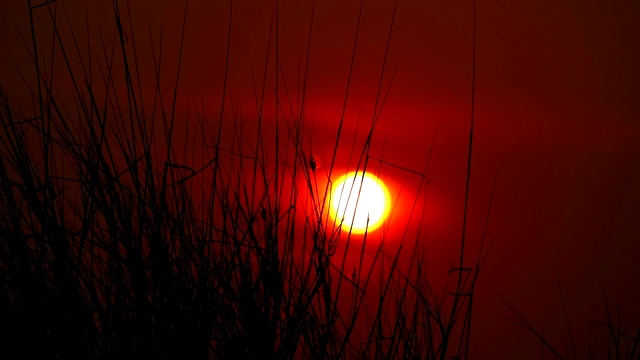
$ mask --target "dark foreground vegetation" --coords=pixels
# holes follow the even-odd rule
[[[48,59],[34,33],[29,39],[36,80],[29,84],[32,110],[13,105],[8,89],[0,89],[0,334],[2,359],[72,358],[85,359],[138,358],[205,359],[382,358],[448,359],[469,357],[475,283],[491,243],[490,239],[469,265],[464,262],[465,239],[463,234],[459,263],[449,272],[450,284],[441,294],[431,287],[425,269],[425,254],[420,248],[421,233],[401,241],[415,249],[400,267],[403,245],[390,252],[383,247],[384,241],[368,244],[366,236],[356,239],[326,215],[327,194],[333,169],[333,161],[318,170],[305,133],[304,86],[298,103],[292,102],[286,82],[277,80],[274,93],[264,80],[256,86],[257,117],[243,120],[227,103],[224,89],[219,114],[196,113],[188,119],[175,110],[180,73],[161,73],[162,48],[155,48],[152,62],[143,65],[155,69],[155,84],[140,84],[138,55],[127,12],[114,3],[115,34],[106,35],[97,46],[102,54],[94,60],[82,56],[76,38],[60,36],[65,11],[53,1],[43,7],[33,3],[26,11],[43,14],[53,23]],[[614,356],[637,357],[638,337],[629,337],[609,325]],[[363,148],[352,152],[354,168],[373,171],[368,140]],[[262,109],[272,101],[278,111],[267,125],[276,130],[267,134]],[[265,74],[272,71],[279,80],[277,54],[265,60]],[[380,110],[388,92],[380,86],[375,107]],[[173,132],[186,122],[198,131],[181,131],[181,140]],[[165,81],[175,83],[172,94],[160,91]],[[366,131],[370,140],[376,125],[376,115]],[[334,157],[341,139],[342,118],[337,133]],[[244,132],[241,124],[250,124],[254,131]],[[472,152],[472,127],[469,148],[469,166]]]

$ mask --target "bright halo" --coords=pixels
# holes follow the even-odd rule
[[[372,174],[359,172],[350,172],[340,177],[333,185],[330,203],[330,212],[337,225],[342,224],[343,231],[361,234],[375,230],[381,225],[389,214],[390,202],[390,197],[386,186],[381,180]]]

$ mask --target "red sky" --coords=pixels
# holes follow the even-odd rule
[[[499,1],[478,3],[477,16],[476,103],[469,242],[478,243],[494,176],[498,171],[497,190],[489,231],[495,233],[501,220],[506,218],[480,282],[473,341],[479,358],[540,358],[539,345],[527,332],[507,321],[514,317],[492,288],[504,295],[531,323],[553,338],[565,333],[558,283],[562,286],[573,324],[579,329],[588,320],[604,319],[602,286],[635,331],[640,323],[640,260],[640,28],[640,2],[628,1]],[[470,113],[472,41],[472,1],[399,0],[384,81],[385,88],[394,69],[398,69],[374,139],[373,155],[383,154],[386,161],[421,171],[437,129],[430,171],[430,230],[433,249],[442,249],[443,255],[433,262],[448,265],[453,259],[460,234]],[[314,150],[325,164],[329,162],[344,96],[359,7],[359,1],[329,0],[316,2],[307,91],[307,114]],[[189,9],[179,103],[183,112],[191,96],[206,100],[206,109],[215,115],[221,93],[228,24],[228,3],[192,0]],[[274,1],[240,0],[234,1],[228,90],[242,113],[252,114],[255,110],[251,73],[262,77]],[[370,123],[394,2],[389,0],[365,0],[343,138],[352,139],[359,113],[364,125]],[[163,23],[166,69],[174,69],[184,6],[181,2],[143,0],[131,4],[137,42],[143,57],[150,55],[149,29],[157,41]],[[26,5],[4,0],[0,6],[0,82],[18,95],[23,87],[15,68],[28,72],[29,61],[19,33],[28,38]],[[279,42],[282,65],[289,86],[294,90],[299,66],[304,69],[312,2],[308,0],[281,0]],[[98,53],[98,29],[112,35],[110,1],[91,1],[88,9],[90,30],[80,32],[81,41],[96,41],[92,53]],[[61,1],[68,9],[74,27],[84,28],[85,1]],[[400,171],[383,168],[396,187],[415,187],[415,180]],[[47,25],[38,29],[43,39],[50,39]],[[153,74],[150,68],[143,76],[153,86]],[[170,89],[174,73],[168,71],[165,78]]]

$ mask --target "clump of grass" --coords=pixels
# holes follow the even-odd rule
[[[487,257],[482,253],[473,267],[465,266],[463,237],[459,266],[451,271],[452,285],[442,295],[432,289],[425,270],[427,259],[423,252],[413,251],[406,266],[399,266],[403,247],[422,240],[420,230],[414,239],[404,238],[396,251],[389,253],[380,242],[370,257],[366,252],[368,233],[360,242],[325,215],[344,117],[340,120],[331,162],[319,172],[306,137],[303,85],[300,104],[292,102],[278,56],[278,15],[274,22],[275,59],[265,59],[265,74],[275,71],[275,98],[270,98],[266,80],[256,87],[257,117],[243,118],[226,105],[231,27],[229,33],[222,103],[215,121],[198,110],[194,118],[181,118],[176,109],[182,50],[170,100],[161,89],[166,75],[161,72],[162,47],[152,48],[155,77],[155,87],[150,94],[142,91],[135,34],[127,11],[114,2],[115,37],[100,42],[101,56],[93,60],[81,57],[75,35],[69,40],[62,37],[57,2],[31,6],[32,57],[37,78],[32,88],[35,110],[31,115],[12,106],[7,90],[0,91],[2,133],[0,159],[0,286],[0,315],[3,358],[208,358],[220,359],[295,358],[467,358],[470,345],[473,296],[478,273]],[[48,60],[52,70],[56,61],[62,61],[63,75],[46,70],[35,34],[34,12],[44,12],[51,18],[54,54]],[[384,59],[374,114],[363,149],[353,152],[357,171],[372,171],[370,147],[379,114],[388,93],[382,86],[387,66]],[[274,137],[267,136],[264,109],[269,98],[276,104]],[[188,122],[197,128],[197,135],[186,130],[181,149],[175,133],[179,122]],[[356,31],[350,73],[343,103],[346,109],[358,38]],[[73,95],[71,100],[56,93],[59,83],[68,83]],[[356,266],[347,261],[347,250],[356,248]],[[89,68],[98,63],[101,77],[96,80]],[[251,137],[241,126],[247,122],[256,128]],[[469,170],[471,163],[473,127],[469,145]],[[72,65],[72,56],[80,58],[80,67]],[[419,212],[418,199],[411,212]]]

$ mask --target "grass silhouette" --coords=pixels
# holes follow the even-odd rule
[[[399,265],[404,245],[419,243],[424,233],[419,231],[415,239],[406,236],[395,252],[384,248],[385,229],[379,244],[372,244],[367,233],[359,239],[326,214],[343,127],[358,43],[360,16],[357,25],[343,107],[330,163],[319,168],[308,141],[304,108],[313,18],[309,32],[309,48],[297,95],[289,91],[279,58],[279,17],[276,9],[269,44],[275,48],[275,59],[266,58],[262,83],[255,86],[256,118],[245,119],[228,103],[229,54],[233,36],[229,25],[222,97],[216,122],[197,110],[194,120],[181,117],[176,109],[187,12],[185,5],[177,73],[162,74],[163,47],[152,47],[152,63],[140,64],[129,10],[113,2],[115,34],[112,40],[101,38],[99,58],[81,57],[77,38],[61,36],[63,24],[56,0],[40,4],[29,4],[32,58],[37,80],[31,86],[34,115],[13,106],[7,90],[0,91],[2,134],[0,138],[0,288],[0,336],[3,340],[0,358],[203,358],[222,359],[365,358],[369,359],[414,358],[439,359],[469,357],[474,295],[478,276],[493,242],[483,235],[480,253],[469,267],[464,247],[473,146],[473,114],[469,139],[463,233],[457,266],[449,272],[450,283],[442,294],[432,288],[426,272],[427,257],[423,251],[412,251],[406,264]],[[392,21],[371,122],[362,148],[351,150],[356,170],[375,172],[375,164],[387,164],[427,179],[425,171],[408,170],[370,155],[371,139],[389,91],[383,87],[393,26]],[[36,35],[35,12],[47,14],[52,23],[52,54],[47,68]],[[139,75],[143,65],[155,69],[155,87],[147,93]],[[271,100],[275,109],[273,134],[266,130],[265,110]],[[178,123],[193,123],[198,133],[184,132],[184,140],[176,140]],[[170,99],[162,89],[165,77],[176,75]],[[69,84],[71,99],[55,93],[61,83]],[[273,99],[266,79],[269,73],[276,74]],[[347,251],[356,252],[355,265],[347,257]],[[419,200],[415,200],[411,213],[420,211]],[[234,7],[230,5],[228,17],[231,25]],[[637,336],[630,357],[636,356]],[[621,338],[610,325],[613,339]],[[97,65],[101,77],[92,77]],[[355,190],[345,196],[361,196]]]

